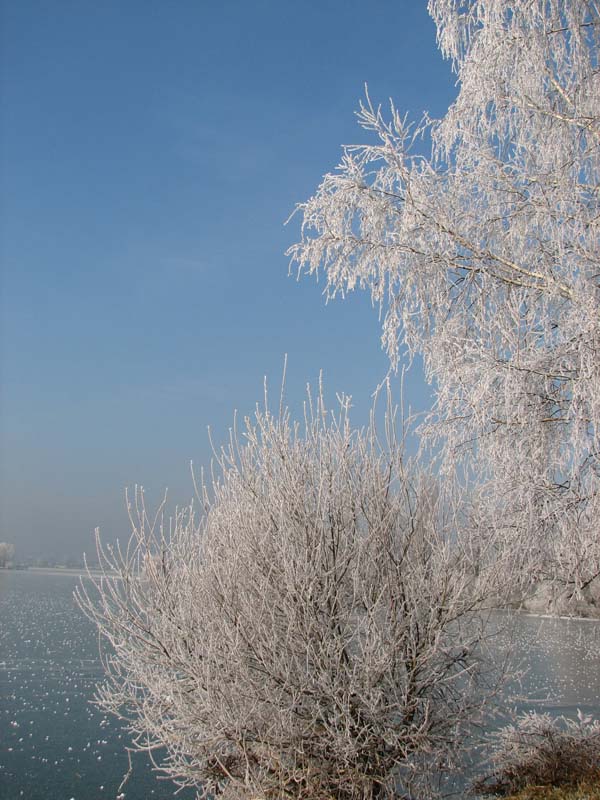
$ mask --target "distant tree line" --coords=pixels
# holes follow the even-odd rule
[[[9,565],[12,561],[14,555],[15,549],[13,544],[5,542],[0,542],[0,568],[4,568]]]

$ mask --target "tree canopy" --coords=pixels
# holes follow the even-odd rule
[[[453,471],[460,462],[483,488],[487,518],[481,520],[482,528],[501,524],[512,541],[516,535],[534,559],[539,575],[560,577],[581,589],[600,571],[599,503],[600,339],[600,215],[599,198],[600,136],[599,5],[585,0],[471,0],[429,0],[429,10],[436,23],[440,50],[451,60],[458,77],[458,95],[442,119],[425,118],[412,126],[392,104],[387,115],[368,98],[359,108],[359,123],[375,135],[375,143],[345,147],[339,169],[325,176],[314,197],[302,205],[302,240],[289,251],[300,273],[324,270],[330,297],[363,287],[383,310],[383,343],[395,367],[402,348],[423,356],[426,374],[435,391],[435,406],[422,429],[426,444],[441,445],[444,466]],[[431,144],[428,158],[413,147],[420,136]]]

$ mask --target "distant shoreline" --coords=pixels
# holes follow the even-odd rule
[[[74,568],[60,567],[28,567],[24,569],[8,568],[0,568],[0,573],[4,572],[24,574],[53,575],[61,575],[75,577],[88,577],[88,572],[85,567]],[[89,574],[94,577],[101,577],[104,573],[96,569],[90,569]]]

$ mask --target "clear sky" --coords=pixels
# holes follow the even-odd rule
[[[0,183],[1,301],[1,540],[14,541],[19,556],[89,552],[95,525],[109,538],[127,535],[123,487],[142,483],[153,500],[168,486],[173,502],[185,502],[193,495],[188,462],[209,463],[208,424],[218,442],[225,437],[235,409],[248,414],[262,395],[263,375],[277,391],[285,352],[289,359],[287,395],[291,405],[301,401],[307,381],[315,383],[322,368],[328,397],[342,391],[354,396],[357,422],[363,422],[371,391],[389,367],[380,347],[378,317],[365,293],[326,305],[316,280],[289,278],[285,249],[299,237],[299,216],[283,226],[294,205],[314,193],[322,175],[337,165],[341,144],[367,140],[353,117],[367,81],[373,101],[385,103],[390,96],[409,116],[442,115],[455,94],[454,77],[436,49],[434,28],[423,0],[303,0],[219,0],[102,0],[2,0],[0,7],[1,95]],[[426,407],[429,396],[418,371],[410,373],[406,397],[416,407]]]

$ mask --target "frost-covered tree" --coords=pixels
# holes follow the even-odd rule
[[[352,430],[345,409],[331,417],[320,400],[300,426],[284,411],[277,417],[261,410],[219,455],[212,484],[198,490],[205,506],[199,518],[188,512],[178,515],[169,533],[147,516],[140,495],[132,509],[133,537],[125,549],[98,549],[105,577],[83,582],[79,600],[110,645],[103,654],[108,680],[97,696],[102,708],[127,720],[137,749],[155,752],[159,769],[179,783],[196,787],[200,796],[283,798],[366,798],[402,796],[408,787],[419,786],[418,797],[430,796],[425,787],[450,768],[465,734],[494,691],[486,665],[486,642],[491,633],[482,610],[495,586],[494,574],[475,570],[467,537],[460,535],[453,501],[430,477],[408,471],[397,445],[381,446],[373,424],[364,431]]]
[[[444,466],[451,472],[459,462],[483,489],[479,505],[481,531],[502,525],[506,541],[520,546],[519,559],[538,578],[557,578],[579,593],[600,573],[600,214],[599,191],[600,145],[600,6],[593,0],[430,0],[428,8],[437,26],[439,48],[452,62],[458,78],[458,95],[442,120],[425,119],[413,129],[393,106],[387,116],[368,100],[361,107],[358,120],[376,137],[373,144],[345,147],[339,170],[326,176],[314,197],[300,207],[303,215],[302,240],[289,252],[300,273],[325,271],[330,296],[361,287],[383,308],[383,343],[395,366],[402,346],[423,356],[426,374],[435,389],[435,406],[422,430],[427,440],[441,449]],[[413,147],[421,134],[430,145],[427,158]]]

